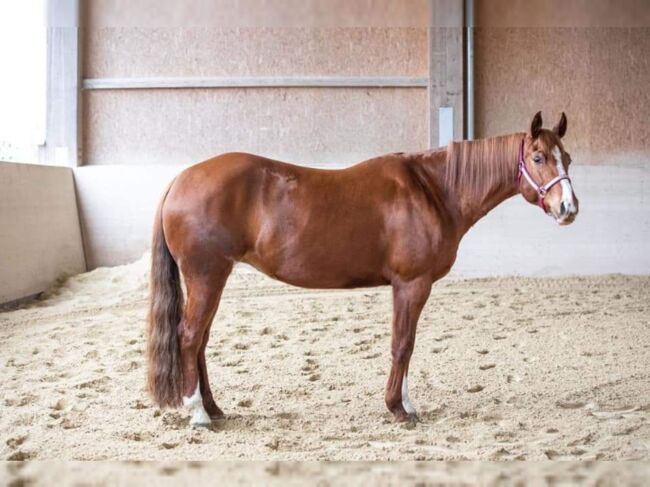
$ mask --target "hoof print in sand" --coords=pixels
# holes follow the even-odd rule
[[[466,388],[466,392],[470,393],[474,393],[481,392],[483,389],[484,391],[484,386],[479,384],[475,384],[477,385],[468,386],[470,387]]]
[[[36,455],[34,452],[19,450],[10,454],[6,459],[8,461],[24,461],[33,459]]]
[[[6,440],[6,445],[13,449],[17,448],[18,446],[22,445],[27,438],[27,435],[20,435],[22,436],[18,436],[10,438]]]
[[[496,364],[492,363],[487,364],[481,365],[480,364],[479,369],[485,371],[483,370],[488,370],[496,367]]]
[[[164,426],[168,429],[177,430],[182,429],[188,427],[189,423],[189,418],[185,417],[178,412],[174,411],[163,413],[161,418]]]

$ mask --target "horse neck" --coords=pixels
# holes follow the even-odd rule
[[[468,231],[477,221],[501,203],[519,192],[516,180],[519,146],[526,134],[520,133],[473,141],[454,142],[448,145],[445,164],[445,185],[450,201],[454,202],[458,216],[459,230],[461,235]]]

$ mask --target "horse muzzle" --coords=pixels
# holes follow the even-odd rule
[[[568,225],[572,223],[576,219],[578,212],[578,204],[577,200],[570,202],[563,201],[560,202],[558,209],[551,212],[556,221],[560,225]]]

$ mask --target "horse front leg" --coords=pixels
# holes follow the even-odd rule
[[[391,349],[392,365],[386,388],[385,401],[388,408],[393,414],[397,421],[417,420],[416,410],[410,402],[408,394],[408,372],[410,359],[414,348],[417,322],[430,293],[432,282],[429,278],[420,278],[409,281],[397,281],[393,283],[393,316]]]

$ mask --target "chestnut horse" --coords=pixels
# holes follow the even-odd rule
[[[340,170],[321,170],[301,167],[245,153],[226,153],[184,170],[174,179],[160,202],[155,220],[152,249],[150,321],[148,336],[148,387],[160,407],[186,405],[194,425],[206,424],[223,414],[215,402],[209,385],[205,354],[211,326],[227,279],[236,262],[246,262],[269,276],[289,284],[310,288],[349,288],[388,285],[393,287],[392,364],[385,392],[385,404],[399,422],[417,417],[409,400],[407,380],[418,320],[433,283],[448,273],[454,262],[461,237],[485,214],[506,199],[518,193],[563,225],[573,222],[579,207],[567,175],[570,158],[561,141],[568,125],[564,113],[553,130],[542,129],[541,113],[535,114],[530,131],[481,140],[450,143],[448,147],[417,153],[392,153]],[[188,292],[185,306],[181,286],[181,272]]]

